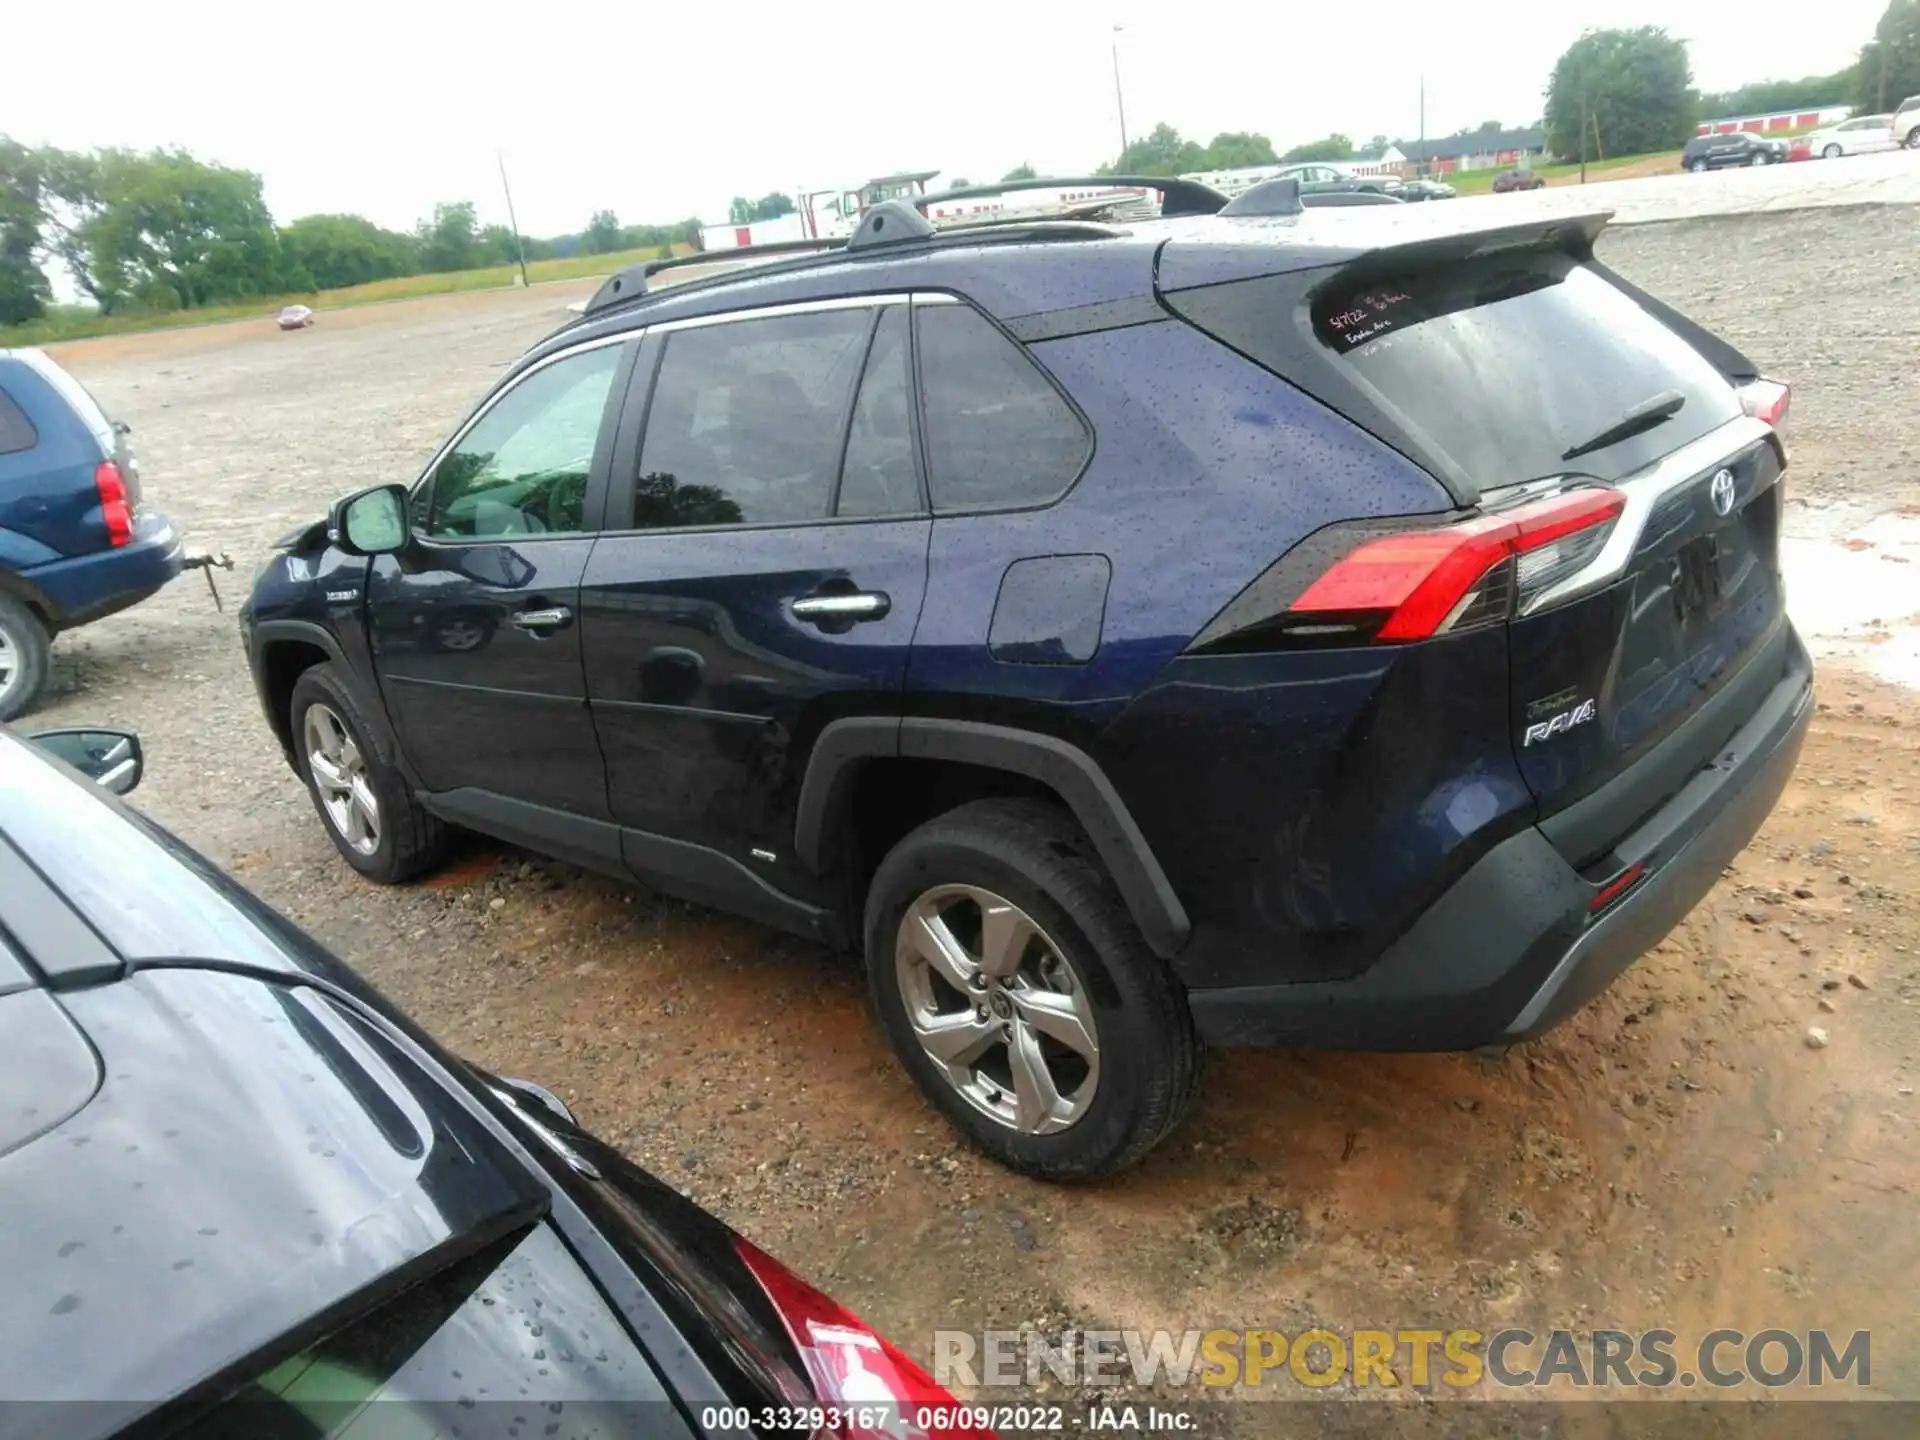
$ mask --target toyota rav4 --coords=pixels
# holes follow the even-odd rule
[[[879,1023],[920,1087],[971,1140],[1008,1164],[1051,1179],[1102,1173],[1138,1159],[1194,1101],[1206,1046],[1462,1050],[1533,1037],[1582,1006],[1688,913],[1765,819],[1792,772],[1810,710],[1810,661],[1785,616],[1778,557],[1787,394],[1731,346],[1613,273],[1593,253],[1605,215],[1545,219],[1450,205],[1302,211],[1293,193],[1236,199],[1166,180],[1162,217],[1123,228],[1067,220],[936,231],[904,204],[874,211],[848,243],[650,289],[658,263],[611,277],[581,313],[513,366],[409,484],[362,490],[286,541],[258,579],[242,625],[265,715],[346,862],[381,883],[420,875],[462,826],[864,954]]]

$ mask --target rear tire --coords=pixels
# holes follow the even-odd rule
[[[39,618],[23,602],[10,595],[0,593],[0,721],[10,721],[25,713],[39,700],[48,679],[51,638]]]
[[[987,800],[964,805],[921,826],[901,840],[882,862],[869,890],[864,921],[872,1001],[891,1044],[926,1096],[972,1144],[1008,1167],[1050,1182],[1085,1179],[1118,1171],[1140,1159],[1178,1126],[1198,1097],[1204,1060],[1180,984],[1142,939],[1120,894],[1076,823],[1058,806],[1031,800]],[[927,962],[930,916],[940,940],[953,940],[962,952],[944,967]]]
[[[300,769],[323,826],[344,859],[360,874],[385,885],[404,882],[440,864],[451,841],[448,827],[416,802],[382,729],[368,721],[344,671],[333,663],[322,663],[302,673],[294,686],[290,706],[290,731]]]
[[[1708,168],[1708,162],[1703,159],[1696,159],[1688,164],[1687,168],[1694,173],[1704,173]]]

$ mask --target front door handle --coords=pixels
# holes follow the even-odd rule
[[[541,635],[564,628],[572,623],[573,615],[572,610],[564,605],[520,611],[513,615],[512,622],[517,628],[537,635]]]
[[[837,622],[845,623],[881,619],[890,611],[890,598],[884,592],[854,592],[841,594],[808,595],[791,601],[791,610],[796,618],[818,624]]]

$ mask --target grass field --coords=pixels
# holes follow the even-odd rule
[[[1608,160],[1590,160],[1586,168],[1588,181],[1631,178],[1635,176],[1679,169],[1678,150],[1657,155],[1624,157]],[[1455,174],[1444,177],[1462,195],[1490,193],[1494,178],[1502,172],[1496,168]],[[1534,165],[1534,173],[1551,185],[1579,184],[1580,167],[1577,163]]]
[[[83,307],[62,307],[41,320],[16,327],[0,327],[0,348],[37,345],[99,336],[202,325],[269,316],[288,304],[305,303],[320,311],[441,294],[510,287],[518,277],[518,266],[510,266],[401,277],[314,294],[291,294],[181,311],[103,316]],[[625,252],[533,261],[526,266],[530,283],[596,278],[659,256],[657,246]],[[691,246],[674,246],[675,254],[691,253]]]

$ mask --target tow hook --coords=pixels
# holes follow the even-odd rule
[[[217,556],[209,552],[187,553],[182,562],[182,570],[198,569],[204,571],[209,590],[218,611],[224,612],[224,608],[211,571],[216,568],[232,571],[235,562],[224,551]]]

